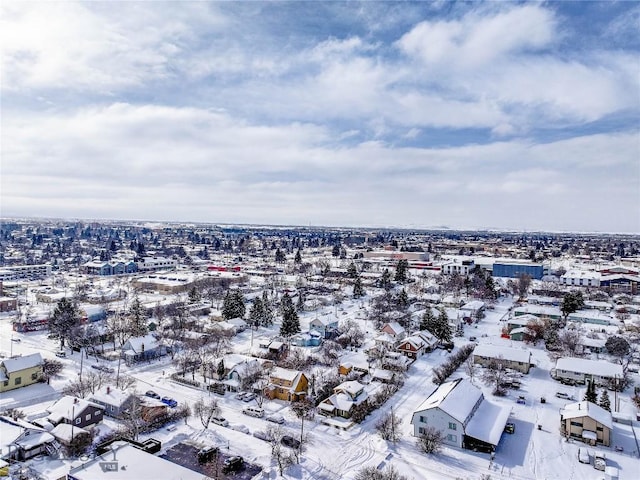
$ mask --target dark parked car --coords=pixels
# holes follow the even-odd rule
[[[145,394],[148,398],[149,397],[159,400],[161,399],[160,395],[155,392],[151,390],[150,390],[145,393]]]
[[[197,456],[198,458],[198,462],[201,464],[210,462],[218,453],[219,451],[218,447],[212,446],[200,449]]]
[[[225,474],[238,471],[242,469],[244,465],[244,461],[242,457],[238,456],[233,456],[235,457],[230,457],[225,460],[222,469]]]
[[[515,424],[511,422],[508,422],[505,427],[505,432],[511,434],[515,433]]]
[[[161,401],[170,407],[173,408],[177,407],[178,403],[175,399],[168,397],[167,398],[166,396],[161,398]]]
[[[300,445],[300,441],[289,435],[282,436],[281,443],[284,445],[291,448],[297,449]]]

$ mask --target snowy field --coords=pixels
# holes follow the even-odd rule
[[[510,421],[516,424],[515,434],[503,434],[493,459],[487,454],[446,447],[437,455],[424,455],[417,449],[410,424],[412,413],[435,388],[431,380],[432,369],[447,359],[448,353],[439,349],[419,359],[410,367],[405,384],[383,407],[373,413],[362,423],[345,432],[322,424],[317,419],[305,422],[304,428],[310,440],[300,464],[288,469],[286,478],[336,480],[353,478],[360,467],[392,465],[411,479],[479,479],[485,474],[493,478],[534,479],[597,479],[603,475],[590,465],[578,463],[577,452],[582,443],[564,440],[559,433],[559,410],[568,401],[555,398],[556,391],[564,391],[580,400],[584,393],[582,388],[561,385],[550,378],[551,361],[543,350],[531,346],[535,367],[522,380],[522,387],[501,398],[492,397],[490,388],[474,377],[473,383],[482,389],[487,399],[511,409]],[[179,442],[188,439],[219,445],[231,454],[242,455],[246,461],[263,466],[275,479],[277,470],[272,461],[269,444],[250,435],[257,430],[264,430],[271,424],[263,419],[245,416],[241,410],[248,405],[229,394],[223,397],[215,396],[231,426],[239,423],[249,428],[249,434],[212,424],[205,432],[196,417],[178,424],[176,430],[170,432],[165,428],[147,436],[162,441],[164,451]],[[40,384],[8,392],[0,397],[0,410],[20,406],[28,414],[42,410],[56,399],[65,383],[79,374],[80,355],[76,353],[61,360],[66,366],[62,377],[52,380],[50,385]],[[137,392],[142,393],[150,389],[189,404],[208,394],[174,382],[168,377],[175,369],[167,358],[130,368],[122,364],[122,372],[138,379]],[[640,434],[639,423],[634,421],[632,426],[615,423],[612,444],[623,448],[622,452],[602,447],[588,448],[592,453],[596,450],[605,450],[608,464],[620,468],[620,479],[640,479],[640,463],[636,438]],[[0,351],[23,355],[39,351],[45,358],[53,358],[58,346],[56,341],[48,339],[46,332],[16,333],[11,331],[11,317],[0,317]],[[500,339],[500,332],[513,300],[503,298],[476,327],[466,327],[465,336],[454,338],[457,347],[469,342],[468,338],[474,336],[482,343],[523,347],[523,343]],[[374,430],[375,422],[391,408],[401,417],[402,439],[395,445],[383,441]],[[300,431],[300,422],[287,407],[286,402],[265,400],[264,407],[268,413],[280,413],[287,419],[284,428],[298,436]],[[362,323],[363,329],[373,334],[371,324],[364,321],[360,313],[362,301],[347,301],[342,305],[345,315],[338,311],[341,320],[353,319]],[[63,462],[36,460],[33,465],[39,470],[51,474],[66,471]],[[250,351],[251,333],[246,331],[234,337],[234,349],[238,354]],[[627,390],[619,399],[621,411],[630,415],[634,412]],[[260,329],[253,341],[255,346],[260,337],[267,337],[279,329],[277,324],[269,330]],[[317,313],[304,313],[300,319],[303,331]],[[467,377],[462,366],[451,378]],[[518,394],[526,397],[526,405],[516,404]],[[94,358],[83,360],[83,368],[88,368]],[[116,424],[107,418],[102,430]],[[326,311],[336,313],[333,306]]]

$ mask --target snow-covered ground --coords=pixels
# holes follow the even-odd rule
[[[487,454],[446,447],[437,455],[426,455],[417,450],[410,423],[412,413],[435,388],[430,378],[433,368],[446,360],[448,353],[439,349],[419,359],[410,367],[405,384],[385,405],[347,432],[321,424],[318,419],[305,422],[304,428],[310,440],[301,463],[288,469],[287,478],[336,480],[353,478],[360,467],[392,465],[412,479],[479,479],[483,474],[495,478],[532,479],[588,479],[601,477],[603,473],[577,461],[577,450],[584,444],[563,439],[559,432],[559,410],[568,401],[555,398],[556,391],[563,391],[581,400],[583,393],[581,387],[568,387],[555,382],[549,375],[552,363],[545,351],[537,347],[525,346],[532,350],[535,367],[522,380],[522,387],[502,398],[492,397],[490,389],[477,378],[472,381],[482,389],[487,399],[511,409],[511,419],[516,427],[514,435],[504,434],[493,459]],[[251,435],[254,431],[266,429],[271,424],[265,420],[244,415],[241,410],[248,405],[229,394],[223,397],[215,396],[221,407],[223,416],[232,424],[246,425],[250,434],[211,424],[206,432],[197,418],[176,425],[174,432],[164,428],[147,436],[163,441],[163,451],[185,438],[220,445],[232,454],[242,455],[247,461],[261,465],[276,475],[269,445]],[[130,367],[122,365],[122,372],[138,379],[137,392],[142,393],[149,389],[187,403],[212,395],[174,382],[169,378],[174,369],[168,356],[161,360]],[[51,381],[51,385],[39,384],[5,393],[0,398],[0,410],[20,405],[28,414],[54,400],[63,386],[79,373],[80,355],[75,353],[61,360],[66,366],[61,377]],[[623,453],[612,448],[588,447],[588,451],[605,450],[608,463],[619,468],[621,480],[640,478],[640,463],[635,436],[640,435],[639,423],[634,421],[632,426],[615,423],[612,444],[623,447]],[[0,350],[17,354],[41,353],[44,357],[53,358],[58,346],[56,341],[48,339],[46,332],[16,333],[11,331],[11,317],[0,317]],[[456,347],[469,342],[468,338],[474,336],[482,343],[505,345],[524,348],[524,344],[501,339],[500,333],[513,299],[505,298],[498,303],[477,326],[466,327],[464,337],[455,337]],[[392,409],[401,419],[402,438],[396,445],[383,441],[374,430],[379,417]],[[324,310],[339,315],[341,321],[351,318],[361,323],[363,328],[373,334],[372,325],[363,319],[361,307],[367,302],[346,300],[339,310],[333,306]],[[264,407],[267,412],[279,412],[286,418],[285,429],[299,435],[301,423],[287,407],[286,402],[265,400]],[[33,464],[40,471],[52,474],[61,472],[66,468],[61,461],[38,461]],[[245,354],[250,349],[251,335],[248,331],[234,337],[234,351]],[[621,411],[630,415],[634,412],[627,390],[619,399]],[[309,312],[302,315],[301,324],[303,331],[311,319],[321,312]],[[278,330],[277,324],[270,331],[260,330],[254,340]],[[462,367],[450,378],[467,377]],[[516,404],[518,394],[526,397],[526,405]],[[97,360],[85,358],[83,368]],[[105,420],[106,427],[115,426],[113,421]],[[11,337],[20,338],[21,342],[12,342]]]

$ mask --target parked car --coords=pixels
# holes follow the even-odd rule
[[[283,416],[279,414],[271,414],[265,418],[267,421],[278,424],[284,424],[285,420]]]
[[[246,426],[242,424],[238,424],[234,423],[235,424],[230,424],[229,427],[231,429],[242,433],[249,434],[250,432],[249,428]]]
[[[249,393],[245,394],[242,400],[245,402],[249,402],[255,399],[258,396],[254,393]]]
[[[238,392],[235,396],[236,399],[240,400],[244,400],[244,398],[247,393],[248,392]]]
[[[567,400],[571,399],[571,397],[568,393],[562,392],[556,392],[555,396],[558,398],[563,399],[567,399]]]
[[[65,351],[64,350],[60,350],[55,353],[56,357],[65,358],[67,356]]]
[[[606,468],[606,457],[604,453],[600,452],[596,452],[594,455],[594,468],[597,470],[604,471]]]
[[[253,434],[253,436],[261,440],[266,441],[271,441],[271,437],[267,432],[263,431],[254,431]]]
[[[258,407],[251,406],[247,407],[242,410],[243,414],[251,416],[260,418],[264,416],[264,411],[263,409],[259,407]]]
[[[212,417],[211,422],[217,425],[226,427],[227,425],[228,427],[229,423],[224,417]]]
[[[155,392],[151,390],[150,390],[145,393],[145,395],[148,397],[153,398],[159,400],[161,399],[161,396]]]
[[[170,397],[169,397],[166,396],[161,398],[162,403],[166,404],[167,405],[172,408],[173,408],[177,407],[178,403],[176,400]]]
[[[515,433],[515,424],[512,422],[508,422],[505,426],[505,430],[504,430],[506,433],[513,434]]]
[[[198,461],[201,464],[210,462],[218,453],[219,451],[218,447],[214,446],[209,446],[211,447],[206,447],[199,450],[197,455]]]
[[[472,342],[475,342],[477,339],[477,337],[473,336],[472,336],[468,339]]]
[[[238,456],[233,456],[235,457],[230,457],[225,460],[223,464],[223,473],[227,474],[232,472],[236,472],[242,469],[244,465],[244,461],[242,457]]]
[[[587,449],[581,446],[578,450],[578,459],[580,463],[590,464],[590,456]]]
[[[298,449],[300,445],[300,441],[289,435],[284,435],[281,439],[281,443],[286,446],[291,448]]]
[[[519,404],[526,404],[526,400],[524,396],[523,397],[522,395],[518,397],[516,401]]]

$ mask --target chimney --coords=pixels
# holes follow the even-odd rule
[[[74,400],[74,402],[72,403],[77,404],[78,402],[79,401],[77,397],[75,397]]]

